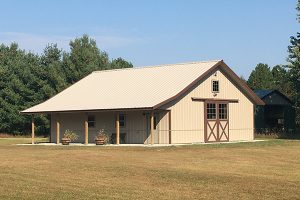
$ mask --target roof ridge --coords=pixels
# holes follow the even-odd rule
[[[180,63],[168,64],[156,65],[148,66],[144,66],[129,68],[110,69],[104,70],[100,70],[94,71],[91,73],[99,73],[115,71],[131,70],[135,70],[149,68],[156,68],[168,66],[186,65],[189,64],[206,63],[213,62],[218,62],[223,61],[222,59],[220,60],[215,60],[199,61],[186,62]]]

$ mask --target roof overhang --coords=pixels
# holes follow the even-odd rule
[[[155,109],[160,108],[183,95],[191,89],[198,83],[206,78],[211,74],[218,69],[219,69],[223,72],[235,83],[236,83],[236,86],[240,88],[243,93],[250,99],[253,104],[258,105],[265,105],[265,104],[253,91],[247,84],[243,81],[225,64],[223,60],[222,60],[218,62],[212,67],[200,76],[185,88],[180,92],[176,95],[158,104],[153,107]]]
[[[20,113],[29,115],[36,114],[49,114],[66,113],[85,113],[102,112],[121,112],[138,111],[150,111],[154,109],[153,107],[142,107],[140,108],[125,108],[107,109],[98,109],[80,110],[71,110],[53,111],[45,111],[31,112],[27,112],[21,111]],[[166,110],[164,109],[157,109],[160,110]]]

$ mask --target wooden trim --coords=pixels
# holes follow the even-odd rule
[[[159,145],[161,141],[159,140],[161,139],[160,136],[160,119],[161,121],[160,117],[160,113],[157,113],[155,114],[156,118],[156,128],[155,126],[156,130],[155,128],[157,134],[158,140],[157,144],[158,143]]]
[[[32,115],[31,126],[32,124],[32,144],[35,144],[35,128],[34,115]]]
[[[208,142],[207,139],[207,102],[205,102],[203,103],[204,107],[204,142],[207,143]]]
[[[229,141],[230,134],[229,131],[229,108],[229,104],[227,100],[227,102],[219,101],[204,101],[204,142],[207,143],[218,142],[222,142]],[[216,119],[207,119],[207,104],[209,103],[214,103],[216,106]],[[219,116],[219,104],[224,104],[222,103],[227,104],[227,119],[220,119]],[[207,130],[208,130],[208,126],[210,127],[210,131],[212,130],[213,132],[216,128],[216,134],[213,133],[213,136],[217,136],[214,138],[217,140],[213,141],[210,141],[208,140],[211,134],[208,135]],[[221,127],[221,129],[224,129],[220,135],[220,131],[221,121],[225,121],[227,122],[227,126]],[[221,140],[221,138],[223,131],[225,131],[224,133],[225,135],[226,140]],[[211,121],[215,122],[212,129],[208,122]],[[227,129],[227,137],[226,135],[226,127]]]
[[[99,109],[81,110],[74,110],[56,111],[47,111],[29,112],[25,112],[21,111],[20,113],[22,114],[26,114],[30,115],[35,114],[44,114],[61,113],[78,113],[87,112],[91,113],[96,112],[108,112],[112,111],[117,112],[122,112],[127,111],[125,112],[132,111],[149,110],[149,111],[153,110],[153,107],[142,107],[140,108],[126,108],[108,109]],[[159,110],[166,110],[164,109],[156,109]]]
[[[217,132],[216,137],[217,135],[217,141],[220,142],[220,138],[221,140],[220,135],[220,126],[219,111],[219,103],[217,102],[215,102],[216,108],[216,127],[217,125],[216,129],[217,127]]]
[[[89,132],[88,123],[88,115],[86,115],[85,118],[84,126],[85,134],[85,145],[89,144],[88,143],[88,136]]]
[[[255,117],[256,105],[253,105],[253,129],[252,127],[253,131],[253,140],[255,140],[255,130],[256,132],[255,123]]]
[[[50,129],[49,142],[50,144],[52,141],[52,115],[50,115],[50,120],[49,118],[50,124]]]
[[[154,113],[153,110],[150,114],[150,130],[151,144],[152,146],[154,143]]]
[[[153,109],[156,109],[176,99],[187,92],[189,90],[200,81],[219,68],[220,70],[221,71],[226,73],[234,82],[238,84],[239,88],[245,93],[248,95],[246,95],[254,104],[259,105],[265,105],[265,103],[255,94],[251,88],[234,73],[225,63],[221,60],[200,76],[194,81],[177,94],[174,96],[154,106]]]
[[[59,144],[60,142],[60,123],[58,119],[56,119],[56,144]]]
[[[220,61],[218,62],[208,70],[200,76],[186,87],[184,89],[174,96],[154,106],[153,109],[156,109],[176,99],[180,96],[187,92],[190,89],[201,80],[212,72],[217,68],[218,68],[222,61]]]
[[[171,124],[172,126],[171,122],[171,118],[172,120],[171,115],[171,110],[168,111],[169,121],[169,144],[172,144],[172,127]]]
[[[242,90],[243,91],[249,96],[247,96],[251,101],[252,99],[253,104],[260,105],[265,105],[265,104],[254,92],[247,84],[247,83],[240,79],[226,64],[227,63],[222,62],[222,71],[226,73],[231,79],[237,83],[238,83],[238,85]]]
[[[120,129],[119,116],[119,112],[116,117],[116,144],[119,145],[120,143]]]
[[[233,103],[237,103],[240,101],[237,99],[223,99],[207,98],[202,98],[192,97],[192,99],[191,97],[192,101],[201,101],[205,102],[203,101],[209,102],[207,101],[216,102],[220,102],[218,101]]]

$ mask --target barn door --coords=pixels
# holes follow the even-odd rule
[[[210,102],[205,102],[205,108],[204,125],[205,129],[204,140],[206,142],[218,142],[229,141],[229,130],[228,109],[228,102],[222,102],[212,101]]]

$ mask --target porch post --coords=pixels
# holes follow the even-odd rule
[[[86,115],[84,124],[85,134],[85,145],[89,144],[88,143],[88,115],[87,117]]]
[[[119,118],[119,114],[117,114],[116,119],[116,144],[119,145],[120,143],[120,133]]]
[[[32,144],[36,143],[35,142],[35,126],[34,119],[34,115],[32,115]]]
[[[172,142],[172,132],[171,119],[171,110],[168,111],[169,121],[169,144],[173,143]]]
[[[60,142],[60,123],[58,119],[56,121],[56,144],[59,144]]]
[[[154,112],[152,111],[150,115],[150,129],[151,141],[151,145],[155,144],[154,143]]]

